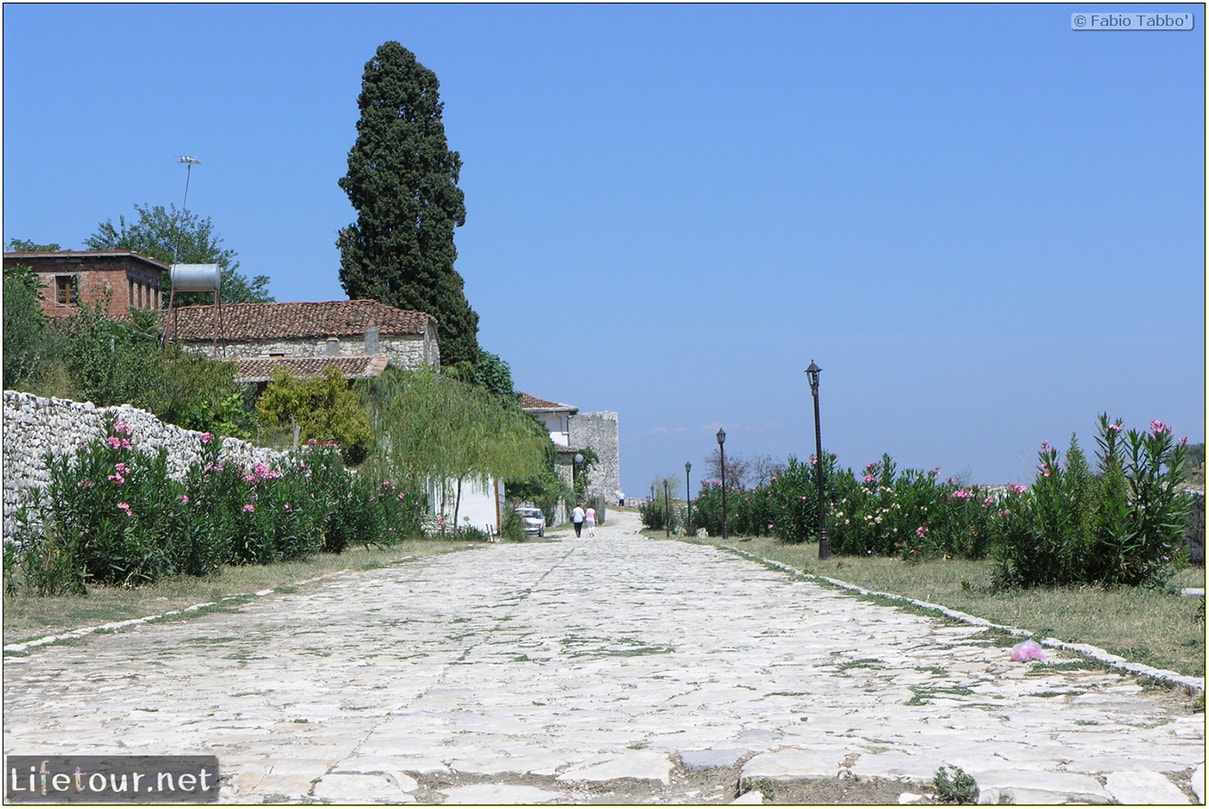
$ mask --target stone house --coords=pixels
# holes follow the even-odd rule
[[[414,371],[427,364],[439,368],[440,358],[436,318],[426,313],[401,310],[373,300],[350,300],[323,302],[253,303],[180,307],[168,314],[165,324],[167,339],[202,353],[217,352],[220,358],[237,364],[237,381],[262,384],[270,381],[275,370],[283,369],[290,375],[301,379],[321,375],[326,367],[334,365],[347,380],[377,376],[388,366]]]
[[[164,305],[163,280],[170,267],[159,260],[130,251],[100,251],[3,252],[3,265],[5,269],[21,265],[30,266],[37,274],[41,283],[42,311],[47,317],[56,318],[75,316],[83,308],[91,308],[108,297],[107,315],[114,318],[126,318],[130,309],[160,310]]]
[[[521,392],[521,409],[534,415],[542,421],[558,451],[557,471],[569,485],[574,481],[574,455],[582,448],[591,447],[600,458],[589,481],[588,495],[600,503],[614,502],[620,487],[619,462],[619,434],[617,412],[582,413],[575,406],[543,399]]]

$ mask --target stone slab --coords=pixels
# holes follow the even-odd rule
[[[566,797],[560,793],[530,786],[503,783],[471,785],[451,788],[444,791],[444,804],[487,806],[494,805],[519,805],[552,804],[566,802]]]
[[[1189,801],[1185,794],[1166,777],[1160,773],[1146,770],[1131,770],[1111,773],[1107,776],[1105,786],[1107,791],[1117,803],[1125,805],[1144,805],[1148,804],[1175,805],[1187,804]]]
[[[680,752],[681,762],[687,770],[692,771],[714,768],[727,768],[732,766],[751,751],[745,748],[722,748],[716,749],[685,751]]]
[[[667,755],[649,751],[637,751],[573,768],[556,777],[561,781],[583,781],[602,782],[623,779],[650,780],[669,784],[673,765]]]
[[[1058,773],[1046,771],[996,770],[980,771],[974,770],[967,773],[976,780],[979,789],[978,804],[983,805],[1010,804],[1109,804],[1113,802],[1112,797],[1093,776],[1075,773]]]

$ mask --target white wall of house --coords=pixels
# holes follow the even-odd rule
[[[429,500],[433,514],[445,517],[447,525],[452,528],[456,503],[457,507],[457,521],[460,526],[469,525],[496,535],[499,531],[504,505],[503,482],[492,479],[486,483],[476,480],[462,480],[460,503],[457,499],[457,480],[447,481],[443,512],[440,486],[430,485]]]
[[[553,443],[557,446],[570,447],[570,414],[566,412],[538,412],[537,415],[547,430]]]

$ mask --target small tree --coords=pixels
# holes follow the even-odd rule
[[[16,389],[22,385],[35,380],[43,366],[41,352],[44,344],[47,319],[42,312],[39,291],[39,277],[30,267],[19,265],[12,268],[5,268],[3,278],[3,384],[5,389]]]
[[[305,380],[294,379],[279,369],[257,404],[257,412],[263,424],[273,429],[290,430],[293,445],[296,449],[301,441],[337,442],[345,461],[350,464],[358,464],[366,458],[372,439],[369,419],[356,394],[336,369],[328,365],[321,376]]]
[[[548,433],[534,433],[531,416],[522,411],[514,398],[494,395],[481,388],[439,375],[433,368],[412,372],[388,371],[376,379],[361,383],[359,390],[371,415],[374,434],[378,437],[376,451],[366,464],[373,475],[403,481],[414,488],[431,482],[440,486],[441,513],[451,508],[457,520],[462,482],[469,480],[526,479],[540,476],[547,461]]]

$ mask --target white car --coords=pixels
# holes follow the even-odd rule
[[[545,519],[544,515],[541,509],[528,507],[519,507],[514,510],[522,520],[524,527],[524,533],[529,534],[535,533],[540,537],[544,537]]]

